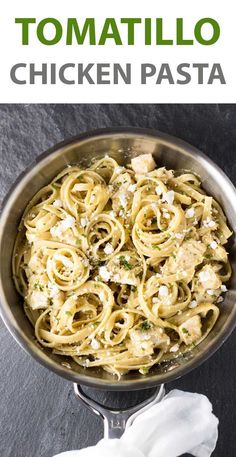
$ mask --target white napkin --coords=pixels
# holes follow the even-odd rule
[[[90,447],[77,451],[70,451],[61,453],[53,457],[161,457],[178,457],[185,453],[189,453],[196,457],[209,457],[215,448],[218,437],[218,420],[212,412],[212,406],[207,397],[200,394],[184,392],[179,390],[173,390],[163,398],[163,400],[136,417],[132,425],[126,429],[122,437],[114,440],[103,439],[95,446]]]

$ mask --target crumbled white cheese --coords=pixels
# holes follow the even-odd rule
[[[196,300],[192,300],[189,304],[189,308],[191,308],[191,309],[196,307],[197,305],[197,301]]]
[[[128,191],[134,193],[136,190],[137,185],[135,184],[131,184],[130,186],[129,184]]]
[[[64,220],[63,219],[61,223],[64,229],[71,228],[75,223],[75,218],[73,216],[67,215],[65,219]]]
[[[217,300],[217,304],[218,303],[224,302],[222,301],[224,300],[222,296],[219,296]]]
[[[63,206],[63,204],[61,200],[59,199],[58,199],[54,201],[53,204],[54,207],[59,208]]]
[[[208,289],[207,292],[208,295],[213,296],[215,292],[214,290],[210,289]]]
[[[119,199],[122,207],[124,208],[128,205],[127,204],[126,194],[123,193],[119,195]]]
[[[195,213],[194,208],[189,208],[186,212],[186,217],[188,218],[192,218],[193,217]]]
[[[170,348],[169,352],[177,352],[179,349],[179,344],[176,344]]]
[[[82,263],[85,267],[89,267],[90,265],[89,264],[89,260],[86,258],[81,261]]]
[[[104,281],[109,281],[111,275],[110,273],[105,266],[103,266],[99,268],[99,274]]]
[[[56,237],[60,238],[62,235],[62,231],[60,223],[55,226],[51,227],[50,232],[52,236],[52,237]]]
[[[184,238],[184,234],[180,233],[176,233],[175,235],[176,239],[183,239]]]
[[[51,227],[50,232],[53,237],[55,236],[56,237],[60,238],[65,231],[69,228],[73,227],[73,226],[75,223],[75,218],[69,215],[67,215],[66,218],[56,224],[55,226]]]
[[[167,202],[169,204],[173,204],[174,200],[174,191],[169,191],[165,193],[163,193],[162,201],[164,202]]]
[[[168,212],[164,212],[163,215],[164,218],[169,219],[170,219],[170,214]]]
[[[208,217],[206,217],[208,218],[203,221],[203,225],[206,227],[213,228],[215,226],[215,222],[211,219]]]
[[[100,348],[100,344],[98,340],[97,342],[97,338],[96,340],[95,338],[91,340],[91,347],[95,350],[99,349]]]
[[[215,222],[212,220],[210,221],[209,221],[208,225],[210,228],[215,226]]]
[[[110,216],[115,218],[116,217],[116,213],[114,211],[110,211],[109,214]]]
[[[50,297],[52,297],[52,298],[56,296],[59,292],[59,289],[56,284],[54,284],[50,282],[48,282],[47,286],[50,292]]]
[[[112,254],[114,250],[114,249],[111,243],[107,243],[104,249],[104,253],[108,255]]]
[[[222,292],[226,292],[228,290],[226,286],[225,285],[221,285],[221,290]]]
[[[210,273],[207,271],[201,271],[199,274],[199,278],[202,283],[203,283],[209,280],[211,277]]]
[[[115,282],[119,282],[120,280],[120,275],[119,274],[115,274],[113,277],[113,279]]]
[[[161,286],[160,286],[159,290],[159,294],[161,297],[168,296],[169,293],[168,288],[167,286],[163,285]]]
[[[120,174],[124,169],[125,168],[121,166],[117,166],[119,167],[116,167],[114,171],[116,172],[114,173]]]
[[[83,228],[87,226],[89,222],[90,221],[86,218],[81,218],[80,220],[80,224]]]
[[[216,241],[212,241],[210,244],[210,246],[214,251],[216,249],[218,245]]]
[[[162,190],[160,186],[157,186],[155,189],[156,194],[160,196],[162,194]]]
[[[105,300],[105,296],[104,291],[102,291],[99,293],[99,297],[101,301]]]

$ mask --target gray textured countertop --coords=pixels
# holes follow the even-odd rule
[[[155,128],[179,137],[195,145],[211,157],[228,175],[236,185],[236,105],[0,105],[0,198],[2,199],[20,172],[40,153],[56,143],[84,131],[95,128],[122,126],[135,126]],[[74,395],[71,384],[46,370],[23,352],[10,335],[4,325],[0,321],[0,457],[50,457],[59,452],[83,447],[96,443],[102,436],[102,425],[98,417],[91,414],[80,405]],[[220,420],[219,439],[214,457],[236,457],[235,425],[236,421],[236,383],[235,350],[236,336],[235,332],[214,356],[199,368],[183,378],[168,385],[167,390],[174,388],[205,393],[213,403],[214,411]],[[96,392],[97,397],[110,404],[122,407],[140,401],[147,393],[143,392],[123,393]]]

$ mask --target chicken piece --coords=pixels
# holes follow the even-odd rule
[[[222,262],[227,262],[228,257],[227,253],[225,249],[222,245],[218,245],[217,248],[211,251],[214,259],[215,260]]]
[[[118,273],[113,275],[112,279],[115,283],[123,285],[127,285],[136,286],[137,282],[137,278],[135,272],[133,271],[125,271],[123,270]]]
[[[39,309],[46,309],[49,305],[49,301],[48,297],[45,293],[35,290],[37,291],[32,291],[30,295],[28,296],[26,302],[27,300],[28,305],[34,310]]]
[[[165,334],[163,329],[152,325],[146,321],[142,324],[140,326],[130,330],[129,334],[131,342],[129,348],[133,355],[138,356],[150,355],[154,353],[154,348],[158,348],[162,349],[166,351],[170,343],[170,338]]]
[[[152,154],[143,154],[136,157],[131,160],[131,166],[135,173],[140,174],[142,175],[151,171],[155,169],[156,168],[156,164],[152,156]]]
[[[31,276],[32,272],[38,274],[42,274],[45,270],[45,266],[43,262],[41,251],[37,251],[39,252],[34,252],[34,253],[30,258],[28,262],[28,266],[27,271],[29,272],[29,276]]]
[[[187,345],[191,344],[197,340],[201,338],[202,334],[201,329],[202,326],[200,316],[196,315],[186,321],[182,324],[179,326],[180,333],[185,344]]]
[[[163,272],[167,271],[168,274],[172,273],[173,275],[177,272],[186,272],[186,274],[189,269],[194,275],[194,270],[196,266],[200,264],[203,260],[205,251],[206,251],[206,246],[202,243],[195,240],[187,240],[189,241],[184,241],[180,248],[179,248],[175,257],[169,257],[164,267]]]
[[[210,265],[205,265],[200,271],[198,275],[199,279],[200,287],[202,287],[204,290],[211,289],[215,290],[221,287],[222,282],[221,281],[218,274],[214,271],[214,268]]]
[[[202,241],[207,245],[209,252],[209,253],[212,257],[212,259],[217,261],[224,262],[226,263],[228,258],[227,252],[225,248],[221,245],[219,239],[215,238],[212,237],[212,233],[207,233],[202,237]]]
[[[38,275],[33,274],[29,279],[29,282],[28,293],[26,297],[26,301],[29,306],[34,310],[39,309],[45,309],[49,306],[50,302],[50,300],[47,287],[48,281],[47,275],[45,274],[36,274]]]
[[[199,303],[207,301],[211,303],[215,302],[215,301],[221,294],[221,288],[222,282],[219,276],[211,265],[205,265],[200,271],[198,275],[198,279],[194,287],[193,294],[194,292],[194,297],[197,301]]]

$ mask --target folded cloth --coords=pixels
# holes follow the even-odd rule
[[[179,390],[173,390],[164,397],[162,401],[154,405],[136,417],[132,425],[126,429],[122,437],[114,440],[103,439],[95,446],[89,447],[81,450],[64,452],[53,457],[161,457],[177,457],[187,453],[191,454],[196,457],[209,457],[215,448],[218,437],[218,420],[212,412],[212,405],[206,396],[200,394],[184,392]]]

